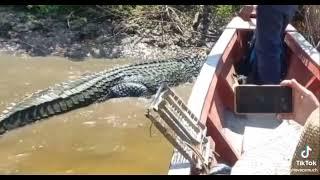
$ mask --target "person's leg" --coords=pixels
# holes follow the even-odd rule
[[[257,84],[280,84],[281,68],[281,61],[280,61],[282,45],[283,37],[284,30],[287,25],[288,20],[285,20],[285,15],[269,6],[261,5],[257,7],[257,17],[256,38],[255,49],[257,58],[256,63],[256,75],[255,79]]]
[[[287,73],[287,64],[288,66],[286,59],[286,53],[287,47],[284,41],[285,33],[285,29],[289,23],[292,19],[295,13],[295,11],[292,11],[291,14],[286,15],[284,18],[283,24],[283,28],[282,32],[283,32],[282,40],[282,44],[281,59],[281,80],[285,80],[284,79]]]
[[[283,35],[281,36],[282,40],[281,47],[281,54],[280,58],[281,66],[281,74],[280,79],[281,81],[284,80],[285,77],[287,73],[287,69],[286,52],[286,45],[284,41],[285,33],[285,29],[289,23],[289,16],[284,16],[283,25],[282,29]]]

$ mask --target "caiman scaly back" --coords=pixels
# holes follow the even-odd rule
[[[117,97],[127,97],[150,96],[156,92],[161,83],[165,82],[170,86],[175,86],[189,81],[196,77],[199,73],[201,68],[207,57],[205,53],[193,55],[178,58],[174,58],[166,60],[146,62],[127,65],[117,68],[81,76],[78,80],[71,80],[57,84],[47,89],[36,92],[19,102],[7,108],[0,116],[0,135],[9,130],[14,129],[51,116],[63,113],[82,107],[87,106],[93,103]]]

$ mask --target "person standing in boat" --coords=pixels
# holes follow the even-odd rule
[[[257,24],[255,34],[255,41],[253,51],[254,55],[253,64],[252,71],[250,76],[252,83],[257,84],[279,84],[281,80],[282,69],[286,67],[281,67],[283,63],[284,59],[281,59],[281,54],[283,49],[284,41],[285,30],[287,26],[293,17],[299,5],[261,5],[255,6],[251,5],[249,6],[247,5],[242,8],[240,12],[240,16],[245,20],[249,20],[252,12],[254,8],[256,8],[257,16]]]

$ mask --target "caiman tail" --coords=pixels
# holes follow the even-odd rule
[[[101,100],[105,100],[116,97],[135,96],[134,97],[154,94],[162,82],[166,82],[170,87],[184,83],[197,76],[207,56],[202,54],[160,61],[145,62],[136,64],[128,65],[109,70],[105,70],[100,72],[82,76],[77,80],[70,80],[53,86],[41,91],[37,92],[17,103],[7,108],[0,116],[0,135],[9,130],[24,126],[33,122],[89,105]]]
[[[26,98],[19,103],[7,108],[0,117],[0,134],[2,134],[6,131],[29,124],[37,120],[43,119],[55,115],[59,114],[64,113],[71,110],[88,105],[94,102],[100,97],[106,95],[107,84],[111,83],[112,79],[117,79],[110,77],[107,80],[102,73],[92,74],[93,75],[82,76],[79,80],[73,81],[69,81],[56,85],[45,90],[39,91]]]

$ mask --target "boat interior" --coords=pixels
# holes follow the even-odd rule
[[[196,81],[192,92],[188,102],[188,106],[198,117],[202,123],[206,124],[208,130],[207,135],[211,137],[215,143],[215,149],[217,161],[233,168],[231,174],[288,174],[290,161],[296,147],[301,130],[301,127],[295,122],[288,120],[278,121],[275,114],[257,115],[253,114],[247,115],[239,115],[234,113],[234,87],[240,83],[239,79],[235,78],[235,74],[239,74],[238,70],[238,66],[248,55],[249,49],[248,45],[251,39],[255,26],[255,20],[253,17],[250,22],[244,22],[240,17],[235,17],[228,25],[213,48]],[[285,41],[285,63],[287,67],[284,75],[284,79],[291,79],[293,78],[310,90],[320,99],[320,57],[319,53],[293,26],[289,25],[286,30]],[[171,164],[169,174],[182,174],[189,173],[188,167],[184,166],[179,168],[177,158],[178,154],[175,150]]]
[[[238,115],[234,113],[234,86],[244,82],[243,80],[235,78],[235,74],[239,74],[239,64],[242,65],[241,61],[246,61],[250,51],[248,46],[253,34],[253,30],[241,29],[237,29],[216,67],[215,74],[216,78],[212,78],[217,82],[212,82],[206,99],[205,111],[208,114],[202,114],[201,120],[205,121],[208,128],[208,133],[218,145],[215,146],[218,154],[220,154],[219,161],[233,167],[233,174],[241,174],[241,172],[250,173],[251,170],[253,174],[266,173],[268,169],[276,167],[282,169],[282,171],[289,170],[290,160],[294,152],[299,136],[300,126],[292,122],[282,121],[277,120],[275,114],[263,115]],[[293,37],[296,34],[291,34],[287,32],[285,39],[285,54],[284,58],[286,67],[284,73],[284,79],[295,79],[300,83],[313,92],[319,99],[320,95],[320,86],[319,65],[304,52],[301,46]],[[265,162],[263,167],[256,165],[263,160]],[[270,170],[271,174],[276,172]],[[224,143],[226,146],[219,146]],[[278,165],[269,165],[275,163]]]

